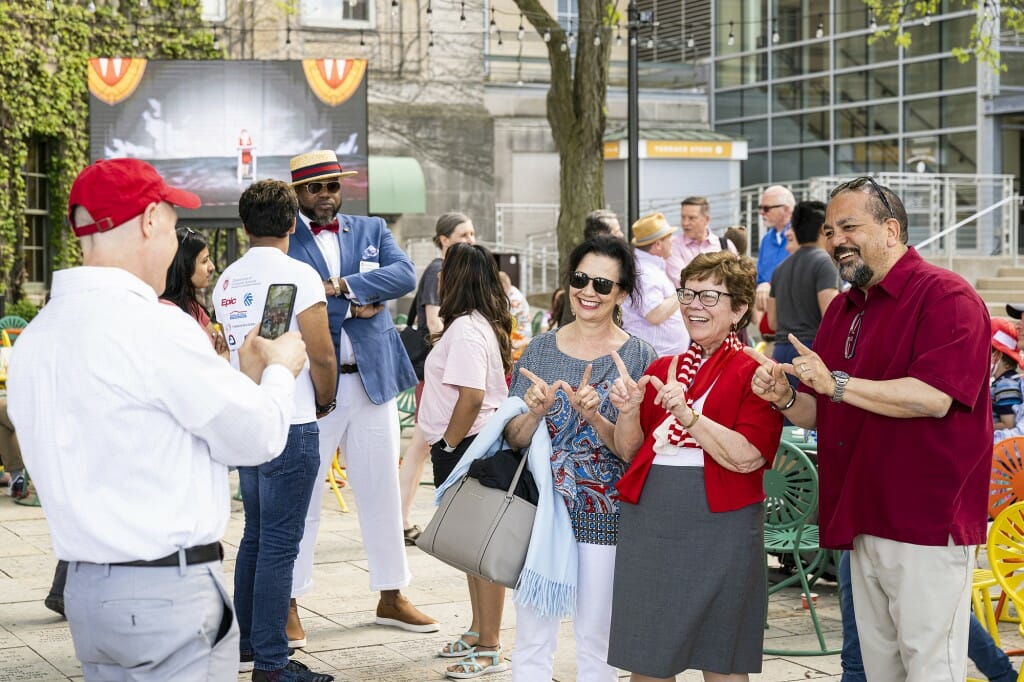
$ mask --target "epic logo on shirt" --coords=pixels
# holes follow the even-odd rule
[[[235,298],[224,298],[220,301],[222,306],[235,305],[237,302]]]

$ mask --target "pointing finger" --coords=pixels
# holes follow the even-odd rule
[[[788,339],[801,356],[805,356],[813,354],[813,351],[805,345],[793,334],[789,334]]]
[[[617,352],[613,351],[611,354],[618,371],[619,375],[624,381],[632,378],[631,377],[623,361]]]
[[[678,368],[678,361],[679,355],[674,355],[671,360],[668,370],[667,381],[670,382],[675,381],[678,373],[677,366]]]
[[[743,352],[756,361],[759,365],[764,366],[768,364],[775,364],[774,361],[764,355],[753,347],[745,346],[744,345]]]
[[[534,374],[522,366],[519,371],[524,376],[531,381],[534,385],[542,388],[547,386],[546,382],[545,382]]]
[[[592,372],[593,364],[588,364],[585,369],[579,384],[579,388],[581,389],[586,386],[589,386]]]

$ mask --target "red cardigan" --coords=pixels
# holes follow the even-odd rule
[[[770,404],[752,392],[751,379],[758,365],[752,358],[739,351],[729,362],[710,391],[702,410],[702,419],[709,419],[738,432],[757,448],[768,464],[754,472],[744,474],[727,470],[705,452],[704,457],[704,476],[707,501],[711,512],[732,511],[765,499],[762,481],[764,468],[772,466],[781,437],[783,418]],[[646,438],[617,487],[623,500],[629,502],[638,500],[655,455],[653,432],[668,417],[668,412],[654,403],[656,391],[649,385],[640,408],[640,424]],[[645,373],[666,380],[671,356],[659,358],[648,367]]]

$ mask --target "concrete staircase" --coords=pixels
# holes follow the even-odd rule
[[[1024,267],[1014,267],[1005,266],[995,268],[995,275],[977,277],[975,288],[988,305],[990,314],[994,317],[1008,317],[1005,308],[1005,303],[1024,303]]]

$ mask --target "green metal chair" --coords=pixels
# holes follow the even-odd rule
[[[27,321],[20,317],[15,315],[8,315],[0,318],[0,329],[22,329],[26,327],[28,323]]]
[[[820,547],[818,526],[808,521],[817,510],[818,492],[818,479],[816,469],[808,457],[792,444],[781,441],[772,469],[765,471],[763,485],[766,496],[764,542],[766,552],[790,554],[796,567],[795,574],[768,588],[769,596],[799,581],[818,640],[819,649],[796,651],[764,648],[764,654],[807,656],[837,654],[840,648],[830,649],[825,640],[811,593],[810,584],[817,580],[825,569],[828,552]]]
[[[545,311],[539,309],[534,315],[531,322],[531,328],[532,336],[536,337],[540,333],[542,324],[544,319]]]
[[[409,388],[399,393],[397,397],[397,406],[400,418],[400,425],[402,434],[407,429],[413,428],[415,423],[414,419],[416,402],[415,397],[415,388]]]
[[[396,317],[394,321],[395,326],[400,328],[406,326],[408,318],[406,313],[399,313]]]

